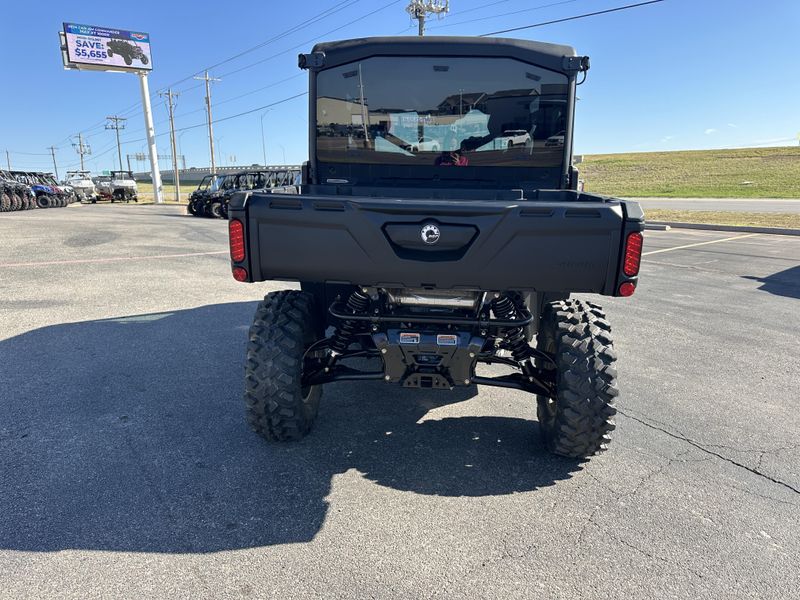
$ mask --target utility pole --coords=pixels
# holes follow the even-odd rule
[[[10,154],[8,150],[6,149],[7,166],[9,171],[11,171]]]
[[[104,126],[107,130],[111,129],[115,130],[118,149],[119,169],[121,172],[123,169],[119,132],[121,129],[125,129],[127,119],[119,116],[107,116],[106,118],[110,121]]]
[[[57,165],[55,153],[56,148],[52,146],[50,147],[46,148],[50,150],[53,161],[55,177],[57,181],[59,178]]]
[[[424,34],[425,21],[428,14],[434,14],[438,16],[449,12],[449,0],[410,0],[409,4],[406,9],[413,19],[418,20],[418,34],[421,38]]]
[[[88,144],[84,144],[81,132],[78,135],[78,142],[76,145],[73,141],[72,145],[76,150],[79,155],[80,159],[81,171],[85,171],[84,160],[84,155],[91,155],[91,150]]]
[[[178,164],[177,147],[175,134],[174,117],[174,111],[175,105],[174,100],[179,94],[172,91],[169,87],[166,92],[163,92],[158,95],[167,98],[167,105],[169,116],[171,136],[172,161],[173,165],[173,181],[175,188],[175,201],[180,203],[180,178],[178,170]]]
[[[205,82],[206,96],[205,97],[207,114],[208,132],[210,149],[211,171],[211,175],[216,175],[216,167],[214,149],[213,126],[211,103],[211,92],[210,83],[221,81],[220,79],[210,77],[208,71],[205,72],[203,77],[195,76],[194,79],[199,80],[204,80]]]

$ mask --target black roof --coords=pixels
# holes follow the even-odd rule
[[[577,52],[571,46],[508,38],[452,36],[399,36],[395,37],[372,37],[320,43],[314,46],[313,52],[326,54],[324,68],[332,67],[376,55],[426,56],[430,55],[455,56],[504,57],[523,60],[556,71],[565,72],[564,57],[575,57]]]

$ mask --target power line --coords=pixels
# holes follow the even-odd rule
[[[333,6],[310,18],[293,26],[281,33],[235,55],[204,69],[201,69],[182,79],[166,86],[159,91],[166,89],[188,80],[208,69],[224,64],[285,37],[298,30],[314,24],[347,8],[362,0],[342,0]],[[102,129],[107,122],[103,121],[67,136],[57,143],[67,142],[78,133],[87,133],[96,129]],[[141,112],[140,104],[136,103],[116,114],[123,116],[131,116]],[[187,89],[194,89],[203,85],[201,84]],[[150,97],[154,99],[154,95]]]
[[[304,91],[291,96],[262,106],[214,120],[215,123],[223,122],[260,111],[295,99],[307,95],[308,91]],[[174,129],[176,133],[208,126],[206,122],[197,124]],[[140,142],[146,140],[146,138],[139,138],[141,139],[124,140],[123,143],[128,144]],[[156,135],[159,137],[167,134],[166,132]]]
[[[342,25],[289,48],[255,62],[222,74],[221,77],[227,77],[242,71],[253,67],[300,48],[304,48],[310,43],[316,42],[318,39],[336,32],[369,17],[394,5],[399,3],[404,0],[392,0],[392,1],[343,25]],[[267,86],[225,100],[216,104],[234,100],[246,95],[268,88],[303,74],[303,73],[275,82]],[[203,87],[205,83],[198,83],[200,84],[181,89],[179,93],[185,93],[194,89]],[[183,114],[186,115],[195,113],[205,109],[194,110]]]
[[[431,29],[438,29],[458,26],[471,23],[480,22],[492,19],[498,18],[536,11],[556,6],[573,3],[580,0],[562,0],[559,1],[524,9],[503,13],[456,22],[449,22],[446,24],[433,26]]]
[[[565,18],[512,28],[482,34],[478,37],[483,37],[506,33],[516,31],[539,27],[569,21],[605,14],[616,12],[629,9],[653,4],[662,2],[665,0],[650,0],[648,1],[600,11],[592,12]]]
[[[211,70],[232,61],[281,39],[303,28],[310,26],[347,8],[362,0],[343,0],[319,14],[293,26],[286,30],[256,45],[246,49],[230,57],[197,71],[186,77],[171,84],[166,87],[172,87],[189,80],[207,70]]]
[[[265,58],[228,72],[222,74],[221,77],[227,77],[258,65],[299,48],[305,47],[309,44],[317,41],[321,38],[336,32],[369,17],[394,5],[399,3],[405,0],[394,0],[343,25],[316,36],[287,49]]]

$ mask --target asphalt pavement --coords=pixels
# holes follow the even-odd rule
[[[641,286],[631,299],[602,298],[615,332],[621,391],[617,431],[610,451],[585,463],[551,457],[539,441],[533,398],[518,391],[490,388],[453,393],[405,390],[377,382],[328,385],[315,429],[302,443],[270,446],[246,428],[243,413],[243,358],[248,328],[258,297],[285,284],[239,284],[229,276],[225,222],[183,216],[179,207],[91,205],[0,214],[0,598],[585,598],[798,598],[800,563],[800,413],[797,408],[800,379],[800,238],[693,231],[647,232]]]
[[[800,199],[776,199],[742,198],[637,198],[644,208],[684,210],[755,212],[778,213],[800,213]]]

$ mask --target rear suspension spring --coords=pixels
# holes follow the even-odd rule
[[[336,354],[340,354],[344,353],[352,342],[357,332],[358,321],[352,320],[343,320],[338,328],[336,328],[329,342],[329,348]],[[360,290],[356,290],[349,297],[346,304],[348,310],[353,314],[360,314],[365,312],[369,304],[369,296]]]
[[[530,357],[530,350],[522,327],[516,327],[506,331],[505,338],[506,344],[516,362],[522,363]],[[492,302],[492,310],[498,318],[508,320],[515,320],[518,316],[518,312],[517,307],[514,301],[506,295],[503,295]]]

